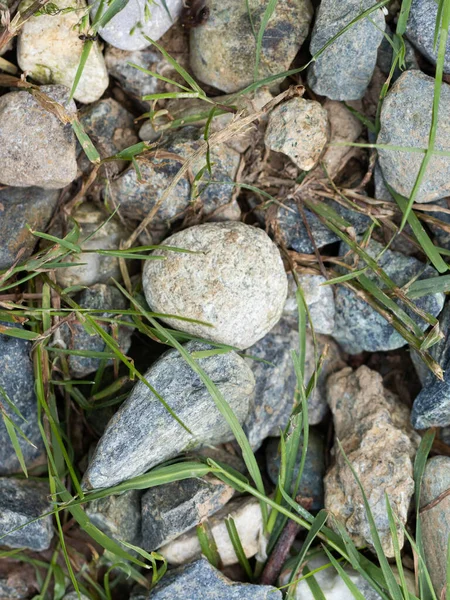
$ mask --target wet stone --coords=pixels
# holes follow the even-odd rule
[[[139,490],[131,490],[118,495],[113,495],[90,502],[86,505],[85,511],[91,522],[103,532],[110,537],[118,541],[123,541],[138,546],[142,545],[141,524],[141,500],[142,492]]]

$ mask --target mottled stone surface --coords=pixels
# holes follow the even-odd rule
[[[225,222],[195,226],[175,234],[165,240],[164,244],[195,251],[199,254],[178,253],[158,250],[158,254],[168,257],[163,261],[147,261],[143,272],[143,285],[146,299],[152,310],[195,319],[210,323],[212,327],[164,317],[165,322],[177,329],[218,342],[232,345],[242,349],[247,348],[263,337],[280,319],[287,292],[287,280],[279,250],[264,231],[239,222]]]
[[[297,97],[278,105],[270,112],[267,129],[265,135],[265,145],[272,150],[286,155],[302,170],[309,171],[316,165],[328,140],[328,119],[327,112],[318,101],[307,100]]]
[[[192,436],[176,421],[150,389],[142,381],[136,384],[127,400],[110,421],[85,474],[84,483],[87,488],[107,487],[143,473],[152,467],[185,451],[211,444],[218,444],[233,439],[232,433],[200,378],[176,350],[169,350],[145,374],[146,381],[155,389],[183,423],[192,431]],[[254,376],[244,360],[234,352],[199,359],[198,363],[217,386],[241,423],[247,415],[249,399],[254,391]],[[196,342],[188,342],[184,347],[189,353],[210,348],[210,346]]]
[[[77,592],[69,592],[71,593],[65,595],[63,598],[63,600],[90,600],[88,597],[83,594],[80,594],[80,597]]]
[[[142,544],[141,524],[141,500],[142,492],[139,490],[131,490],[118,495],[110,496],[90,502],[86,504],[85,511],[91,522],[103,532],[107,535],[119,541],[124,541],[131,544],[139,546]]]
[[[167,31],[180,15],[183,5],[183,0],[165,0],[169,15],[161,1],[148,4],[147,0],[130,0],[121,11],[112,18],[104,27],[100,27],[99,33],[104,40],[116,48],[130,51],[144,49],[152,44],[146,37],[156,41]],[[93,5],[93,0],[88,1]]]
[[[450,533],[450,499],[448,495],[440,500],[436,505],[429,509],[421,512],[420,519],[422,530],[422,538],[426,562],[432,582],[439,598],[446,582],[448,540]],[[421,510],[435,501],[446,491],[450,488],[450,458],[445,456],[433,456],[427,463],[421,485]]]
[[[171,541],[195,526],[205,519],[219,510],[230,500],[234,493],[234,489],[222,482],[212,477],[193,478],[167,484],[149,489],[142,498],[142,526],[143,546],[147,551],[152,551]]]
[[[81,291],[73,300],[82,308],[96,310],[106,309],[104,313],[96,313],[97,316],[108,317],[114,316],[107,309],[121,310],[128,309],[129,305],[127,300],[117,288],[103,284],[97,284]],[[77,321],[68,324],[64,323],[58,330],[66,348],[70,350],[103,352],[109,350],[104,340],[97,334],[91,335],[81,323]],[[102,359],[85,356],[69,355],[67,359],[71,376],[81,378],[97,370],[102,363]],[[126,354],[130,346],[133,328],[120,325],[116,329],[105,323],[99,325],[109,334],[116,338],[123,353]],[[107,365],[112,365],[112,359],[107,359]]]
[[[17,563],[17,568],[10,565],[6,566],[6,572],[0,576],[0,600],[28,600],[36,590],[31,581],[34,574],[31,565],[27,565]]]
[[[0,478],[0,536],[3,536],[17,527],[24,525],[28,522],[51,510],[52,506],[48,499],[49,493],[48,483],[30,480],[20,480],[5,478]],[[13,548],[27,548],[37,551],[42,551],[49,548],[53,536],[52,519],[50,515],[33,522],[1,539],[1,544]]]
[[[303,472],[298,491],[296,495],[301,497],[301,504],[310,511],[318,511],[324,507],[324,493],[323,478],[325,474],[325,447],[322,435],[313,429],[310,429],[305,463]],[[278,484],[278,479],[281,462],[279,447],[280,438],[271,438],[267,445],[266,450],[267,472],[274,485]],[[302,439],[293,472],[293,485],[299,472],[303,448],[303,439]]]
[[[380,121],[381,127],[377,143],[404,147],[427,148],[432,117],[432,108],[434,92],[434,79],[415,69],[404,73],[393,86],[388,93],[382,107]],[[409,198],[423,159],[423,154],[380,148],[378,153],[380,166],[387,183],[397,192]],[[420,203],[435,201],[450,194],[450,157],[433,155],[429,162],[415,201]],[[436,150],[450,151],[450,121],[446,117],[450,109],[450,86],[443,82],[440,99],[438,124],[435,145]]]
[[[322,95],[334,100],[350,100],[362,98],[370,81],[376,64],[378,48],[382,40],[385,26],[385,20],[382,10],[378,9],[367,17],[360,20],[336,40],[313,62],[308,71],[308,83],[316,94]],[[310,45],[310,51],[313,55],[323,48],[328,41],[365,10],[373,6],[372,0],[322,0],[317,12]]]
[[[333,416],[336,439],[340,440],[345,454],[356,472],[365,491],[380,537],[384,553],[391,558],[394,554],[386,507],[385,494],[388,495],[392,509],[402,523],[406,524],[410,503],[414,492],[413,461],[420,438],[412,429],[409,423],[409,409],[401,403],[398,397],[383,387],[382,376],[362,365],[355,373],[349,367],[331,376],[328,381],[328,400]],[[331,511],[345,526],[356,545],[372,545],[371,533],[359,487],[336,443],[334,450],[335,461],[325,478],[325,508]],[[397,532],[401,549],[404,542],[403,530],[398,525]]]
[[[8,187],[0,190],[0,238],[2,242],[0,249],[0,269],[7,269],[13,264],[22,249],[20,263],[29,257],[39,240],[28,231],[27,225],[37,231],[44,231],[48,224],[57,204],[59,192],[55,190],[46,190],[35,187],[26,188]]]
[[[34,379],[33,366],[30,358],[31,342],[5,335],[0,334],[0,385],[26,421],[16,415],[7,402],[2,397],[0,400],[7,415],[19,426],[21,430],[35,446],[34,447],[18,435],[18,439],[27,467],[33,466],[43,453],[44,448],[38,425],[37,408],[37,401],[34,391]],[[0,422],[0,475],[7,475],[21,471],[20,465],[6,429],[3,418]],[[9,323],[0,322],[0,332],[2,326],[14,326]],[[14,327],[21,328],[20,324]]]
[[[376,311],[363,300],[357,297],[354,292],[342,286],[337,286],[335,298],[336,303],[335,326],[333,336],[349,354],[356,354],[364,350],[373,352],[392,350],[406,345],[406,340]],[[427,266],[416,259],[387,249],[377,261],[379,266],[400,288],[418,275],[419,280],[437,276],[437,272],[430,266]],[[434,316],[438,316],[444,305],[444,296],[441,292],[416,299],[415,304]],[[376,258],[385,246],[371,239],[365,250],[372,258]],[[424,330],[428,325],[403,304],[398,303],[418,324]],[[382,289],[385,287],[383,282],[369,269],[365,275]],[[348,251],[348,246],[342,242],[340,252],[341,257]],[[365,264],[361,259],[358,264],[358,268],[362,268]],[[354,257],[353,253],[346,261],[352,261]]]
[[[246,556],[251,559],[259,550],[263,526],[261,510],[259,502],[253,496],[231,500],[227,505],[208,520],[211,528],[211,532],[216,543],[221,561],[224,567],[238,562],[237,558],[226,527],[225,519],[229,516],[233,518]],[[200,557],[201,549],[196,530],[196,527],[158,550],[171,565],[181,565]]]
[[[31,94],[25,91],[14,91],[0,97],[0,183],[21,187],[36,186],[46,188],[62,188],[71,183],[76,177],[77,171],[74,133],[70,124],[64,124],[54,115],[43,108]],[[67,105],[70,90],[62,86],[42,86],[39,90],[64,106],[69,113],[74,113],[76,109],[73,100]]]
[[[153,600],[200,600],[257,600],[281,600],[282,596],[280,591],[273,587],[248,584],[231,581],[209,563],[207,559],[203,558],[186,566],[174,570],[167,574],[151,593],[139,591],[132,595],[131,600]]]
[[[298,324],[284,317],[265,337],[247,350],[248,355],[261,360],[247,359],[255,377],[256,383],[255,395],[250,405],[250,410],[244,428],[251,444],[255,448],[259,447],[264,439],[270,435],[276,436],[287,424],[294,405],[294,398],[297,381],[291,352],[299,350]],[[319,357],[325,346],[329,346],[327,359],[318,378],[317,386],[308,399],[309,424],[316,424],[322,421],[328,410],[325,394],[326,380],[329,374],[343,367],[338,348],[331,338],[317,335],[318,351]],[[315,359],[314,346],[311,334],[307,331],[306,343],[305,381],[308,381],[315,369]]]
[[[245,2],[238,0],[228,0],[224,3],[220,0],[207,0],[206,4],[210,13],[206,23],[191,30],[190,39],[190,59],[191,67],[196,77],[205,83],[228,93],[237,91],[252,83],[255,63],[256,44]],[[310,0],[279,0],[265,30],[262,43],[258,80],[287,70],[307,35],[313,12]],[[260,27],[262,17],[269,1],[250,0],[249,5],[256,32]]]
[[[76,75],[84,45],[80,37],[81,31],[79,27],[80,17],[86,13],[86,0],[58,0],[57,8],[61,11],[56,14],[34,16],[27,20],[21,29],[18,37],[17,58],[20,68],[30,74],[31,78],[43,84],[60,84],[71,89]],[[109,80],[102,52],[98,42],[94,42],[92,46],[74,95],[75,100],[88,104],[100,98],[108,86]],[[65,12],[62,9],[76,9]]]
[[[438,45],[435,51],[434,46],[434,39],[438,6],[434,0],[412,0],[407,24],[406,35],[413,45],[419,50],[421,54],[433,64],[436,64],[437,52]],[[444,64],[444,73],[450,72],[450,41],[447,41]]]

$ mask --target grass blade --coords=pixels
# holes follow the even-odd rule
[[[260,59],[260,53],[261,55],[263,37],[268,23],[276,7],[278,0],[269,0],[263,15],[256,39],[256,52],[255,57],[254,78],[255,82],[258,78],[259,67]]]
[[[246,556],[234,521],[233,517],[229,516],[225,521],[226,526],[233,548],[238,559],[239,563],[244,570],[250,582],[253,581],[253,574],[247,556]]]
[[[220,564],[220,558],[216,543],[212,534],[210,526],[207,520],[206,521],[197,525],[196,529],[197,535],[200,545],[202,552],[207,559],[215,568],[219,568]]]

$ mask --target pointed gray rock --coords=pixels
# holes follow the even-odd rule
[[[117,540],[126,542],[137,546],[141,546],[141,500],[142,492],[139,490],[130,490],[119,495],[113,496],[113,495],[90,502],[85,506],[85,511],[92,523],[108,536]]]

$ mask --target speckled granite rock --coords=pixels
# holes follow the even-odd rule
[[[186,566],[174,570],[167,574],[151,593],[151,600],[207,600],[281,600],[282,596],[280,591],[273,587],[248,584],[231,581],[209,563],[207,559],[203,558]],[[149,592],[137,592],[131,596],[131,600],[150,600]]]
[[[296,496],[302,497],[300,502],[308,511],[318,511],[324,507],[324,493],[323,478],[325,474],[325,447],[323,437],[314,429],[310,429],[305,465],[299,487]],[[281,461],[279,449],[279,444],[280,438],[271,438],[266,447],[266,453],[267,471],[270,478],[274,485],[278,484],[278,479]],[[298,457],[294,467],[293,476],[293,482],[295,482],[299,472],[303,446],[303,440],[299,448]]]
[[[384,14],[380,8],[369,16],[359,21],[337,39],[313,62],[308,71],[308,83],[316,94],[322,95],[334,100],[350,100],[362,98],[370,81],[376,64],[378,48],[383,38],[385,23]],[[323,48],[328,41],[365,10],[373,6],[372,0],[323,0],[318,8],[310,45],[310,51],[313,55]],[[341,60],[344,55],[346,60]]]
[[[33,593],[37,591],[32,582],[33,576],[33,567],[30,565],[15,563],[17,566],[10,565],[6,568],[6,572],[0,576],[0,600],[29,600]]]
[[[0,478],[0,536],[3,536],[15,528],[24,524],[51,510],[52,506],[48,499],[49,489],[47,483],[30,480],[19,480],[8,478]],[[13,548],[26,548],[37,551],[42,551],[49,548],[53,535],[52,518],[48,516],[33,522],[1,539],[1,544]]]
[[[265,138],[265,145],[272,150],[287,155],[300,169],[308,171],[312,169],[318,161],[328,140],[328,116],[326,111],[319,102],[296,97],[275,107],[270,113]]]
[[[448,495],[440,500],[434,507],[421,512],[420,519],[422,530],[422,537],[426,562],[432,582],[439,598],[446,583],[448,541],[450,533],[450,499]],[[433,502],[450,487],[450,458],[445,456],[433,456],[427,463],[422,481],[421,492],[421,509]]]
[[[266,234],[261,230],[239,222],[225,222],[195,226],[175,234],[165,240],[164,244],[199,252],[198,254],[178,253],[158,250],[158,255],[167,256],[165,261],[147,261],[143,272],[143,286],[147,302],[153,311],[172,314],[204,321],[210,323],[212,327],[164,317],[165,322],[177,329],[221,343],[232,345],[242,349],[247,348],[263,337],[278,321],[281,316],[287,292],[287,280],[279,250]]]
[[[253,82],[256,44],[245,2],[238,0],[229,0],[225,3],[220,0],[207,0],[206,5],[209,9],[209,18],[202,26],[191,29],[190,40],[190,63],[195,76],[200,80],[207,84],[229,93],[240,90]],[[258,80],[287,70],[307,36],[313,12],[310,0],[279,0],[267,27],[262,42]],[[258,32],[268,1],[250,0],[249,4],[254,25]]]
[[[28,72],[31,78],[43,84],[61,84],[71,89],[75,78],[83,49],[84,43],[80,38],[81,31],[78,25],[81,17],[86,11],[86,0],[58,0],[57,6],[60,12],[56,14],[42,15],[32,17],[26,21],[21,29],[18,37],[17,56],[18,63],[21,69]],[[109,80],[101,48],[97,41],[92,46],[74,95],[75,100],[85,103],[90,103],[99,99],[108,86]],[[65,8],[76,8],[64,13]]]
[[[406,345],[406,340],[377,312],[363,300],[358,298],[352,291],[342,286],[337,286],[335,299],[336,303],[335,326],[333,336],[345,350],[351,354],[357,354],[363,350],[372,352],[392,350]],[[419,279],[426,279],[437,275],[436,271],[430,266],[426,266],[415,258],[388,250],[378,259],[378,264],[391,279],[400,287],[404,285],[420,273]],[[434,316],[438,316],[444,305],[444,294],[437,293],[414,300],[417,305]],[[371,239],[365,251],[374,259],[381,251],[384,246]],[[381,280],[371,271],[367,271],[366,276],[383,288]],[[427,325],[408,309],[401,305],[424,330]],[[341,257],[348,251],[348,246],[342,242],[340,252]],[[362,268],[365,263],[360,260],[358,268]],[[346,260],[353,260],[353,255]]]
[[[323,285],[327,280],[321,275],[317,275],[297,273],[297,275],[309,312],[315,333],[324,334],[326,335],[331,334],[334,328],[335,310],[335,305],[333,289],[331,285]],[[290,272],[288,275],[288,295],[283,312],[283,316],[291,317],[298,323],[298,308],[296,296],[297,286],[293,276]]]
[[[0,97],[0,183],[21,187],[37,186],[48,189],[65,187],[77,177],[77,170],[74,133],[70,124],[64,124],[54,115],[44,109],[31,94],[25,91],[14,91]],[[40,90],[54,100],[65,106],[67,111],[73,114],[76,110],[75,102],[71,101],[67,106],[70,91],[62,86],[42,86]]]
[[[142,498],[142,528],[143,546],[147,551],[152,551],[173,540],[222,508],[232,497],[235,489],[212,477],[204,478],[193,478],[167,484],[149,489]]]
[[[407,23],[406,36],[425,58],[429,60],[432,64],[436,64],[437,50],[434,49],[434,35],[435,31],[438,6],[433,0],[412,0],[411,6]],[[444,64],[444,73],[450,72],[450,41],[447,42]]]
[[[139,490],[130,490],[115,496],[110,496],[90,502],[85,506],[85,511],[91,522],[109,537],[135,545],[139,546],[142,544],[141,523],[141,500],[142,492]]]
[[[86,595],[82,594],[79,596],[77,592],[69,592],[71,593],[65,595],[63,598],[63,600],[90,600]]]
[[[45,231],[58,201],[59,192],[55,190],[46,190],[35,187],[26,188],[8,187],[0,190],[0,238],[3,242],[0,248],[0,269],[8,269],[14,262],[22,250],[20,262],[27,260],[39,240],[29,232],[26,226],[28,225],[33,229],[39,231]]]
[[[415,69],[404,73],[389,91],[383,104],[380,120],[381,127],[377,143],[406,147],[426,148],[428,144],[434,89],[434,79]],[[386,181],[394,190],[404,196],[409,197],[417,177],[423,156],[419,153],[403,152],[379,148],[379,162]],[[450,194],[450,156],[433,156],[427,166],[427,170],[416,198],[416,202],[432,202]],[[443,82],[441,92],[438,124],[435,147],[438,150],[450,150],[450,121],[443,116],[450,110],[450,86]]]
[[[119,409],[108,425],[97,447],[84,478],[85,488],[107,487],[143,473],[152,467],[185,451],[211,444],[217,444],[234,439],[231,431],[216,407],[208,391],[199,378],[176,350],[169,350],[145,374],[146,379],[194,435],[189,434],[172,416],[158,399],[142,381],[136,384],[127,400]],[[199,364],[216,384],[239,420],[243,423],[248,411],[248,403],[254,389],[254,380],[252,372],[243,359],[234,352],[198,359]],[[185,347],[187,351],[192,352],[210,348],[210,346],[196,342],[188,342]]]
[[[21,430],[35,446],[31,445],[19,435],[18,439],[27,467],[33,466],[43,454],[44,447],[38,425],[37,408],[37,401],[34,391],[34,379],[33,366],[30,358],[31,342],[0,333],[0,385],[22,415],[26,421],[22,419],[12,411],[8,404],[2,400],[2,404],[7,415],[19,426]],[[0,425],[0,475],[7,475],[22,471],[2,418]],[[12,327],[13,325],[9,323],[0,322],[0,331],[2,326]],[[14,327],[21,328],[20,324]]]
[[[82,308],[96,310],[105,309],[105,312],[97,315],[105,317],[112,316],[107,309],[122,310],[129,308],[128,301],[116,287],[101,284],[97,284],[81,291],[73,300]],[[58,330],[66,348],[79,351],[86,350],[99,352],[108,351],[105,341],[97,334],[90,334],[81,323],[76,321],[69,324],[64,323]],[[102,359],[83,356],[69,355],[67,359],[71,377],[81,378],[97,370],[100,366]],[[117,336],[117,340],[123,353],[126,354],[131,344],[131,338],[134,328],[120,325],[114,331],[109,324],[101,324],[102,328],[110,335]],[[107,365],[112,365],[112,359],[107,359]]]
[[[266,437],[279,435],[280,429],[286,427],[294,405],[294,397],[297,382],[292,357],[292,351],[298,351],[299,345],[297,324],[284,317],[265,337],[247,350],[248,355],[268,362],[263,362],[249,358],[247,360],[254,373],[256,384],[255,392],[244,428],[252,446],[257,449]],[[329,375],[345,365],[340,358],[339,349],[332,339],[318,335],[317,339],[319,356],[325,345],[329,346],[328,356],[319,375],[317,388],[313,391],[308,399],[309,424],[319,424],[328,411],[325,393],[326,380]],[[315,369],[314,346],[311,334],[308,332],[306,338],[306,351],[305,380],[308,381]]]
[[[387,493],[393,510],[405,526],[409,507],[414,492],[413,461],[420,438],[412,429],[409,423],[409,409],[399,401],[398,397],[383,387],[382,378],[378,373],[363,366],[354,372],[349,367],[331,376],[328,381],[328,400],[333,416],[336,439],[339,439],[348,458],[356,472],[364,489],[375,520],[385,554],[389,557],[394,556],[393,548],[386,508],[385,495]],[[372,545],[371,533],[359,487],[339,448],[335,445],[334,452],[335,462],[324,479],[325,491],[325,508],[331,511],[345,526],[356,545]],[[401,549],[404,542],[404,532],[398,526],[397,530]]]

